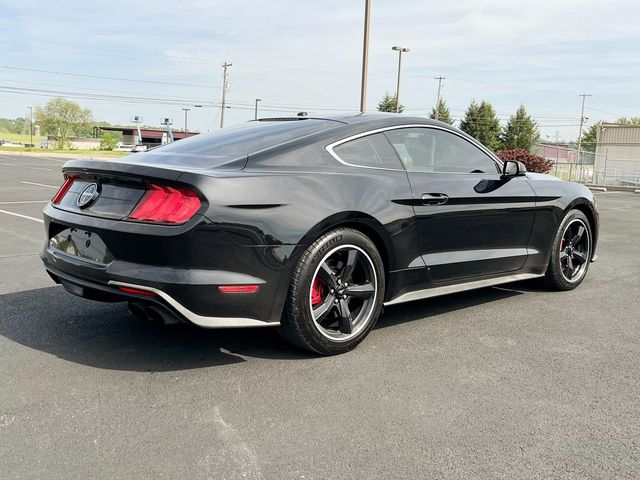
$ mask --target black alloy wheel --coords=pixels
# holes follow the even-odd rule
[[[364,338],[373,326],[381,312],[384,293],[384,267],[378,251],[369,238],[357,230],[341,228],[327,233],[312,244],[302,256],[294,273],[281,329],[285,338],[302,347],[323,354],[338,354],[352,349]]]
[[[565,217],[559,228],[555,238],[548,268],[545,277],[547,284],[553,288],[560,290],[570,290],[578,286],[584,278],[588,270],[592,251],[592,234],[589,222],[584,213],[578,210],[572,210]]]

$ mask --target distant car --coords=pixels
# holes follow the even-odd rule
[[[133,152],[144,152],[148,150],[148,146],[147,145],[143,145],[139,144],[137,145],[136,145],[130,150]]]
[[[582,282],[594,255],[599,231],[595,197],[586,187],[547,175],[528,173],[521,163],[502,161],[471,137],[446,124],[422,118],[369,114],[329,118],[299,117],[261,120],[187,139],[116,161],[71,160],[63,168],[65,183],[44,210],[47,240],[41,256],[50,275],[70,292],[94,300],[127,301],[135,314],[169,322],[179,320],[210,328],[276,326],[290,342],[321,354],[337,354],[355,347],[375,325],[383,306],[543,276],[551,288],[570,291]]]
[[[0,146],[9,147],[24,147],[24,145],[20,143],[15,143],[9,140],[0,140]]]
[[[132,152],[134,148],[137,145],[131,144],[127,144],[120,142],[119,142],[113,150],[114,151],[121,151]]]

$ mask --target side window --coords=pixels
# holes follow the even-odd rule
[[[390,130],[385,133],[408,171],[468,173],[498,173],[496,164],[488,155],[466,140],[452,133],[437,129],[423,128],[407,128],[403,129]]]
[[[358,138],[339,145],[333,148],[334,153],[342,160],[347,163],[360,166],[396,169],[403,169],[402,165],[396,153],[384,134],[380,133]]]

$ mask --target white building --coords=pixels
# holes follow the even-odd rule
[[[594,183],[636,187],[640,186],[640,125],[624,125],[613,123],[601,123],[597,131],[596,142],[596,152],[594,166]]]

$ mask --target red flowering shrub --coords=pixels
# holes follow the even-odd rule
[[[521,149],[517,150],[503,150],[496,152],[497,156],[504,161],[509,160],[519,161],[524,164],[529,172],[542,173],[547,173],[553,168],[553,163],[543,157],[533,154],[526,150]]]

